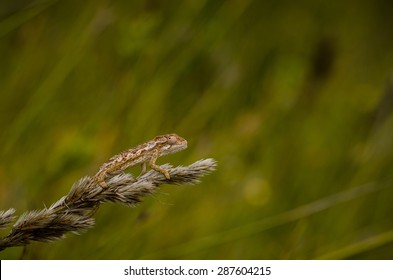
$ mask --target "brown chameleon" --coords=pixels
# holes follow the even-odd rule
[[[163,174],[168,179],[170,179],[169,171],[155,164],[157,158],[165,155],[172,154],[187,148],[187,141],[176,134],[167,134],[158,136],[147,142],[122,152],[112,157],[102,165],[94,177],[96,181],[101,187],[105,188],[109,187],[104,180],[110,175],[112,176],[120,173],[129,167],[141,164],[142,168],[140,176],[147,172],[147,163],[149,164],[150,168]]]

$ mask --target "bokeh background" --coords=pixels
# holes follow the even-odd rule
[[[135,208],[104,204],[96,214],[96,226],[80,236],[70,234],[63,240],[51,243],[35,243],[25,248],[10,248],[0,253],[1,259],[355,259],[393,259],[393,79],[393,1],[259,1],[255,0],[201,1],[106,1],[32,1],[0,1],[0,209],[16,208],[18,216],[27,210],[40,209],[49,205],[67,193],[73,182],[86,175],[94,173],[105,160],[116,153],[164,133],[175,132],[188,140],[190,148],[177,154],[158,159],[158,163],[189,164],[201,158],[214,157],[218,162],[218,169],[196,186],[167,186]],[[0,232],[5,236],[9,229]]]

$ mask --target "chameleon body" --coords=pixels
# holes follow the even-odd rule
[[[165,155],[172,154],[187,148],[187,141],[176,134],[167,134],[158,136],[147,142],[122,152],[112,157],[102,165],[94,177],[96,180],[97,184],[104,188],[108,187],[105,181],[108,175],[113,176],[122,172],[129,167],[141,164],[142,168],[141,175],[147,172],[147,164],[149,164],[150,168],[163,174],[168,179],[170,179],[169,171],[155,164],[157,158]]]

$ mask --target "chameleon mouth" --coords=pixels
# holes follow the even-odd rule
[[[183,150],[187,148],[187,141],[185,141],[185,142],[176,146],[175,145],[175,150],[178,151],[179,151]]]

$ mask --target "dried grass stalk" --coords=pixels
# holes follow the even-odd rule
[[[185,184],[195,184],[200,182],[201,177],[212,172],[215,168],[217,162],[213,159],[204,159],[196,162],[188,166],[179,166],[174,168],[170,165],[166,163],[163,167],[169,170],[171,178],[167,179],[161,173],[151,170],[140,177],[135,179],[132,175],[125,173],[113,176],[107,180],[108,187],[104,189],[95,183],[95,178],[88,176],[81,179],[74,184],[68,194],[54,203],[47,209],[29,211],[22,214],[13,226],[10,232],[7,236],[0,238],[0,251],[6,248],[16,246],[23,246],[28,244],[32,241],[48,242],[63,238],[65,234],[70,232],[78,234],[90,228],[94,225],[94,220],[93,215],[99,209],[100,204],[109,202],[122,204],[129,207],[134,206],[140,202],[144,196],[154,193],[162,184],[172,184],[176,185]],[[0,227],[6,227],[14,218],[13,214],[16,210],[10,209],[9,211],[0,211]]]
[[[10,209],[6,211],[0,211],[0,229],[7,227],[15,218],[16,217],[12,214],[16,213],[14,209]]]

